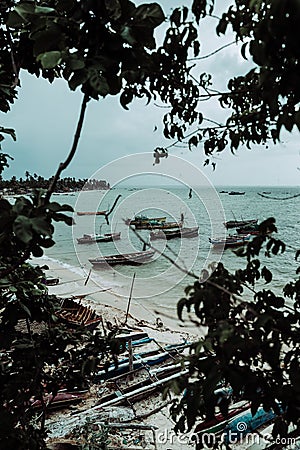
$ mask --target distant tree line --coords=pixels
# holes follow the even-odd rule
[[[18,194],[23,194],[29,192],[33,189],[48,189],[53,177],[46,179],[42,176],[38,176],[35,172],[32,176],[29,172],[25,172],[25,178],[21,178],[17,179],[14,175],[10,180],[5,180],[0,177],[0,192],[12,192]],[[110,184],[104,180],[90,179],[92,180],[84,179],[77,179],[74,177],[66,177],[57,181],[55,192],[66,192],[82,190],[97,190],[110,189]]]

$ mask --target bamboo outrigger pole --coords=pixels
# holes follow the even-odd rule
[[[128,317],[131,301],[133,289],[134,282],[136,274],[135,272],[134,272],[131,285],[130,293],[128,301],[126,314],[125,319],[124,325],[126,325]]]

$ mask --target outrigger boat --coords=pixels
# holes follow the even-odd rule
[[[152,229],[150,230],[157,229],[163,229],[161,230],[168,229],[180,229],[182,226],[182,222],[163,222],[155,221],[151,221],[147,223],[143,223],[137,224],[135,225],[135,229]]]
[[[78,211],[77,214],[78,216],[82,216],[86,215],[90,216],[97,215],[106,215],[108,211],[107,210],[103,211],[105,210],[101,211],[91,212],[86,211],[88,212],[82,212]]]
[[[68,325],[72,327],[84,326],[85,328],[93,330],[98,326],[102,319],[97,314],[91,307],[82,305],[80,302],[76,302],[73,298],[66,298],[62,299],[61,308],[57,313],[56,311],[56,316]]]
[[[155,229],[159,229],[163,230],[168,229],[181,229],[183,226],[184,221],[184,217],[182,213],[181,216],[180,222],[164,222],[152,220],[147,223],[140,223],[135,225],[136,230],[137,229],[151,229],[151,230]]]
[[[172,230],[166,230],[160,229],[159,231],[150,233],[150,240],[153,240],[164,239],[168,240],[176,238],[193,238],[198,236],[199,232],[199,227],[195,227],[191,228],[180,228]]]
[[[235,228],[242,227],[250,225],[256,225],[258,221],[258,219],[251,219],[247,220],[234,220],[225,222],[224,224],[227,229],[231,228]]]
[[[137,265],[145,263],[150,261],[154,255],[155,251],[153,250],[147,250],[143,251],[125,254],[118,254],[106,256],[99,257],[94,259],[89,259],[89,262],[95,267],[104,267],[108,265],[112,266],[113,265]]]
[[[166,221],[166,217],[161,217],[149,218],[146,216],[142,215],[138,215],[133,218],[135,219],[127,219],[125,222],[126,225],[133,225],[146,224],[152,222],[159,223],[163,223]]]
[[[225,444],[230,444],[230,437],[234,435],[236,439],[240,440],[247,434],[252,432],[259,428],[265,424],[273,420],[277,415],[273,410],[265,411],[261,406],[253,416],[250,410],[248,412],[242,413],[236,418],[234,419],[225,427],[223,437]],[[243,423],[243,427],[239,426]]]
[[[242,246],[247,244],[250,239],[251,235],[249,234],[247,235],[231,235],[225,238],[213,239],[209,238],[209,242],[215,247],[223,247],[224,249],[228,248],[232,248]]]
[[[81,238],[77,238],[78,244],[87,244],[99,242],[111,242],[115,240],[119,240],[121,237],[121,232],[117,232],[119,233],[105,233],[104,235],[98,234],[84,234]]]

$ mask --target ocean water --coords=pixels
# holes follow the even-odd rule
[[[285,199],[299,193],[299,188],[275,187],[244,187],[234,188],[226,187],[193,189],[191,199],[187,187],[146,187],[125,187],[115,188],[108,191],[89,191],[70,194],[60,194],[53,197],[54,201],[71,204],[74,208],[74,224],[71,228],[58,222],[54,237],[56,245],[45,252],[46,258],[54,259],[73,271],[75,281],[91,272],[91,276],[102,287],[111,287],[111,292],[128,299],[133,274],[136,273],[133,291],[133,298],[146,308],[172,316],[176,316],[176,304],[184,295],[184,288],[196,280],[185,272],[199,276],[202,269],[208,269],[211,263],[221,261],[229,270],[235,270],[245,264],[244,259],[236,256],[231,250],[219,251],[212,248],[209,242],[209,237],[224,237],[235,230],[226,230],[223,223],[227,220],[254,219],[261,221],[270,217],[275,217],[278,230],[276,236],[287,244],[286,252],[275,257],[262,259],[264,264],[272,270],[274,277],[271,287],[279,293],[287,281],[295,277],[296,263],[294,258],[295,252],[300,246],[300,217],[300,197]],[[184,226],[199,226],[199,236],[191,239],[179,239],[167,241],[167,248],[164,241],[153,241],[152,245],[172,259],[181,269],[177,268],[167,259],[157,253],[152,262],[139,266],[115,266],[111,268],[94,270],[89,260],[98,256],[132,252],[142,250],[143,244],[135,233],[123,221],[141,213],[151,217],[166,216],[168,221],[180,221],[180,215],[184,214]],[[105,233],[121,231],[121,240],[108,243],[78,244],[76,239],[86,233]],[[77,216],[76,211],[110,210],[118,195],[122,195],[110,217],[108,226],[103,216]],[[220,191],[229,191],[233,190],[245,192],[244,195],[231,196]],[[276,200],[260,197],[257,192],[270,192],[269,196],[282,199]],[[145,241],[149,241],[149,231],[143,230],[137,232]]]

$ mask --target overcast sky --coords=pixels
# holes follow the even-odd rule
[[[70,92],[64,80],[57,80],[51,85],[45,81],[22,73],[18,99],[9,113],[1,115],[1,125],[15,128],[17,135],[16,144],[7,137],[1,148],[15,158],[10,167],[3,175],[5,179],[12,176],[23,177],[26,171],[48,177],[54,173],[58,165],[67,155],[70,148],[79,113],[82,96],[80,91]],[[120,106],[118,98],[108,97],[98,102],[90,101],[77,154],[69,168],[64,172],[64,176],[88,178],[101,166],[126,155],[152,151],[157,146],[165,146],[171,144],[162,135],[162,116],[167,111],[154,105],[146,106],[146,100],[134,101],[130,106],[130,110],[126,111]],[[281,144],[276,146],[270,145],[268,149],[261,146],[254,146],[252,150],[239,149],[235,156],[228,151],[218,155],[216,172],[212,172],[211,168],[203,167],[204,156],[201,144],[194,152],[181,148],[171,148],[172,154],[183,158],[199,167],[214,185],[257,185],[264,186],[279,185],[298,186],[300,177],[300,157],[299,134],[296,130],[293,134],[284,133]],[[211,57],[200,62],[200,71],[211,72],[218,88],[225,88],[224,82],[231,76],[245,73],[249,68],[249,63],[242,59],[237,48],[231,46]],[[205,55],[226,42],[230,42],[232,38],[227,36],[219,41],[214,38],[216,21],[209,19],[207,25],[201,28],[200,36],[202,41],[201,56]],[[224,117],[224,112],[215,104],[203,106],[205,116],[218,121]]]

